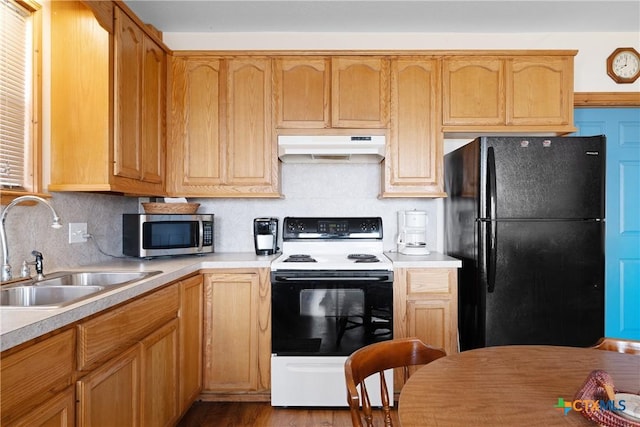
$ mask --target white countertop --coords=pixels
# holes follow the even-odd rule
[[[0,351],[3,351],[107,309],[159,287],[203,269],[248,268],[269,268],[271,261],[281,254],[260,256],[247,252],[241,253],[215,253],[203,256],[187,256],[146,260],[130,258],[116,260],[98,265],[84,266],[64,271],[161,271],[163,272],[129,285],[118,287],[112,290],[61,308],[0,307]],[[461,261],[438,253],[432,253],[426,256],[411,256],[388,252],[384,253],[393,261],[395,267],[456,268],[461,266]]]
[[[395,252],[385,252],[385,254],[392,262],[395,268],[458,268],[462,267],[462,261],[458,259],[436,252],[432,252],[427,255],[406,255]]]

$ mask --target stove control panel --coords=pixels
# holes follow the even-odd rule
[[[382,224],[382,219],[379,217],[338,217],[330,218],[308,217],[285,217],[283,224],[283,240],[308,239],[317,239],[321,240],[340,239],[382,239],[383,235]]]

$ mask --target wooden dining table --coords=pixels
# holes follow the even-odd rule
[[[587,348],[524,345],[492,347],[470,350],[440,358],[420,368],[412,375],[404,386],[399,397],[398,414],[402,427],[453,426],[568,426],[596,425],[574,409],[565,414],[558,406],[559,399],[570,403],[593,369],[600,369],[609,373],[617,390],[633,393],[640,393],[640,356]]]

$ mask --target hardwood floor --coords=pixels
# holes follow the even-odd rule
[[[177,427],[198,427],[202,426],[231,427],[251,426],[262,427],[352,427],[349,408],[279,408],[273,407],[267,402],[195,402],[179,423]],[[397,410],[392,411],[394,425],[399,425],[397,418]],[[374,416],[374,421],[381,425],[381,414],[377,413]]]

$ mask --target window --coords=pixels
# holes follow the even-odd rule
[[[40,149],[41,142],[40,117],[41,79],[40,75],[41,53],[41,26],[40,5],[31,0],[0,0],[0,187],[3,196],[38,192],[41,186]]]

